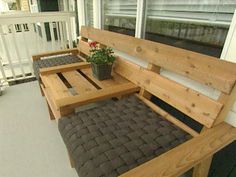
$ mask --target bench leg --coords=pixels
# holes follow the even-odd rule
[[[213,156],[212,156],[207,159],[203,161],[194,167],[193,173],[193,177],[208,177],[208,175],[211,164]]]
[[[50,120],[55,120],[55,117],[48,103],[47,101],[47,103],[48,109],[50,117]]]
[[[41,93],[42,96],[45,96],[43,90],[42,90],[40,82],[39,81],[39,86]]]

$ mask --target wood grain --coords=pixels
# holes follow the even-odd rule
[[[95,86],[94,86],[78,72],[76,71],[67,71],[69,72],[64,72],[62,73],[63,75],[73,88],[75,88],[75,90],[76,90],[78,94],[84,94],[84,93],[97,90]]]
[[[92,39],[117,50],[124,52],[132,56],[140,58],[165,69],[170,70],[188,77],[208,86],[213,87],[227,93],[231,91],[236,79],[236,64],[221,60],[217,59],[217,58],[190,51],[163,44],[142,39],[140,39],[125,35],[89,27],[82,27],[81,35],[86,38]]]
[[[151,71],[150,71],[128,61],[118,58],[116,61],[114,69],[117,73],[151,93],[151,94],[156,96],[171,105],[200,123],[208,127],[212,127],[214,121],[218,115],[222,108],[222,104],[196,91],[182,85],[174,81],[168,79]]]
[[[80,54],[80,52],[81,52],[86,55],[89,55],[90,53],[90,47],[88,43],[89,42],[82,41],[84,40],[79,40],[78,49]]]
[[[148,106],[154,111],[159,114],[164,118],[172,123],[176,125],[180,128],[194,137],[198,136],[199,134],[199,133],[192,129],[182,122],[180,121],[176,118],[171,115],[167,112],[156,105],[144,97],[140,95],[136,94],[136,96],[140,99]]]
[[[43,78],[44,84],[46,81],[48,88],[50,88],[52,91],[52,93],[54,97],[56,100],[59,99],[66,97],[71,96],[71,95],[68,89],[61,79],[59,78],[57,74],[51,74],[46,76]]]
[[[67,71],[79,69],[88,68],[90,67],[90,64],[86,62],[77,62],[79,63],[75,63],[63,65],[56,66],[45,68],[40,69],[40,74],[43,75],[57,73],[65,72]]]
[[[137,91],[139,91],[139,87],[131,83],[124,83],[126,84],[114,85],[114,86],[102,89],[95,92],[89,92],[82,95],[78,95],[64,98],[56,101],[57,106],[60,107],[61,112],[63,112],[64,109],[73,108],[86,104],[95,102],[110,98],[115,97],[122,95],[133,93]]]
[[[94,77],[91,69],[89,68],[84,68],[86,69],[81,69],[82,72],[90,79],[94,82],[101,88],[105,88],[116,85],[126,83],[128,83],[128,80],[123,78],[122,76],[118,75],[118,74],[113,72],[112,74],[112,78],[111,79],[103,80],[99,80]]]
[[[165,153],[127,172],[120,176],[125,177],[175,177],[179,176],[203,160],[209,157],[227,145],[236,140],[236,128],[231,126],[226,123],[222,123],[204,132],[198,136],[188,141]]]
[[[70,53],[74,55],[77,55],[78,53],[78,49],[76,48],[71,49],[59,50],[58,51],[43,53],[37,54],[32,56],[32,58],[34,61],[39,60],[43,57],[47,57],[56,55],[65,54],[70,54]]]

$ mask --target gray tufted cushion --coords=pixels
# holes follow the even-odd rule
[[[96,177],[105,176],[109,177],[113,176],[117,176],[165,152],[191,138],[191,136],[187,134],[171,123],[163,119],[149,108],[135,96],[130,96],[121,100],[112,102],[103,106],[80,112],[66,117],[59,120],[59,130],[70,154],[75,163],[75,167],[80,177]]]
[[[82,62],[81,61],[77,56],[73,55],[68,55],[66,56],[59,56],[46,59],[38,60],[34,61],[33,63],[33,67],[36,78],[39,79],[39,70],[40,68],[44,68],[48,67],[57,66],[61,65],[74,63],[78,62]]]

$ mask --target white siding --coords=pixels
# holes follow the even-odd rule
[[[226,39],[225,45],[222,53],[221,58],[222,59],[233,62],[236,62],[236,52],[235,48],[236,42],[236,10],[229,30],[228,35]],[[227,122],[231,124],[236,127],[236,102],[235,102],[231,111],[226,119],[226,123]]]

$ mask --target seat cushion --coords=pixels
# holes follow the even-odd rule
[[[33,67],[36,78],[39,79],[39,69],[41,68],[45,68],[49,67],[62,65],[74,63],[83,61],[76,56],[74,55],[65,55],[67,56],[62,56],[52,57],[47,59],[37,60],[33,62]]]
[[[173,148],[191,138],[191,136],[163,118],[158,114],[154,112],[135,96],[130,96],[118,101],[114,101],[99,107],[76,113],[60,119],[58,125],[61,135],[71,156],[75,163],[75,167],[78,173],[79,177],[117,176],[143,163],[148,161]]]

